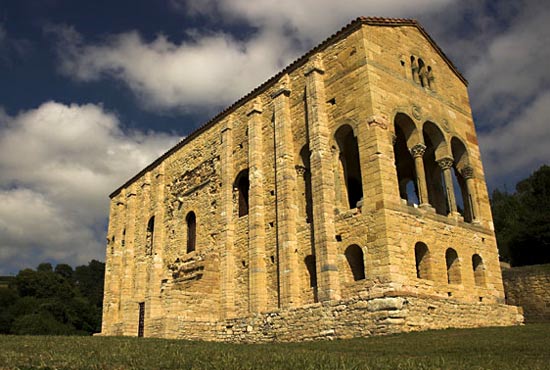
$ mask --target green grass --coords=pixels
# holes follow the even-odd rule
[[[263,344],[250,345],[197,342],[179,340],[145,339],[113,337],[56,337],[0,336],[0,369],[215,369],[331,369],[466,369],[470,370],[485,369],[531,369],[550,369],[550,324],[532,324],[520,327],[432,331],[379,337],[319,342]]]

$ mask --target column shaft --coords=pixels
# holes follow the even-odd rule
[[[420,205],[429,205],[427,186],[424,166],[423,159],[423,155],[425,151],[426,146],[420,143],[413,146],[410,150],[414,158],[417,185],[418,191],[419,201]]]
[[[267,307],[267,285],[265,259],[265,241],[264,198],[265,194],[264,189],[264,180],[263,167],[264,163],[261,109],[256,103],[248,115],[249,117],[249,178],[250,185],[249,196],[249,213],[248,217],[249,237],[249,308],[250,312],[263,312]]]
[[[312,177],[313,227],[318,279],[318,296],[320,301],[326,301],[340,299],[340,294],[337,265],[337,248],[335,238],[334,213],[335,200],[334,187],[334,170],[332,166],[332,157],[329,140],[330,134],[325,106],[326,102],[323,77],[323,71],[319,60],[313,62],[306,74],[306,98],[309,136],[309,145],[311,152],[310,162]]]
[[[298,211],[297,206],[298,202],[296,198],[296,174],[289,102],[290,90],[282,89],[273,96],[275,109],[274,113],[275,121],[275,150],[276,182],[277,231],[280,285],[280,304],[283,309],[297,305],[299,297],[299,279],[297,272],[297,263],[295,250],[297,249],[297,235],[296,220]]]

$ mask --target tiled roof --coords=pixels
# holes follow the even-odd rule
[[[467,85],[467,81],[441,49],[416,19],[396,18],[372,17],[358,17],[322,42],[294,61],[278,73],[222,111],[183,139],[153,162],[138,173],[113,192],[110,196],[112,198],[119,194],[121,190],[129,185],[162,162],[166,158],[210,127],[234,111],[245,102],[263,93],[284,75],[293,71],[306,63],[312,55],[324,49],[330,45],[357,30],[363,25],[384,26],[415,26],[438,52],[451,69],[464,84]]]

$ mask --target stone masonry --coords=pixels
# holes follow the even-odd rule
[[[467,90],[467,82],[423,28],[415,20],[359,17],[198,129],[111,194],[102,334],[251,342],[342,338],[435,328],[513,325],[523,322],[520,309],[504,304],[504,293],[486,185]]]

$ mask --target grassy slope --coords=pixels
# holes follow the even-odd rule
[[[550,369],[550,324],[532,324],[521,327],[433,331],[389,336],[326,342],[249,345],[210,343],[155,339],[87,337],[30,337],[0,336],[0,369],[74,369],[78,368],[105,369],[290,369],[492,369]]]

